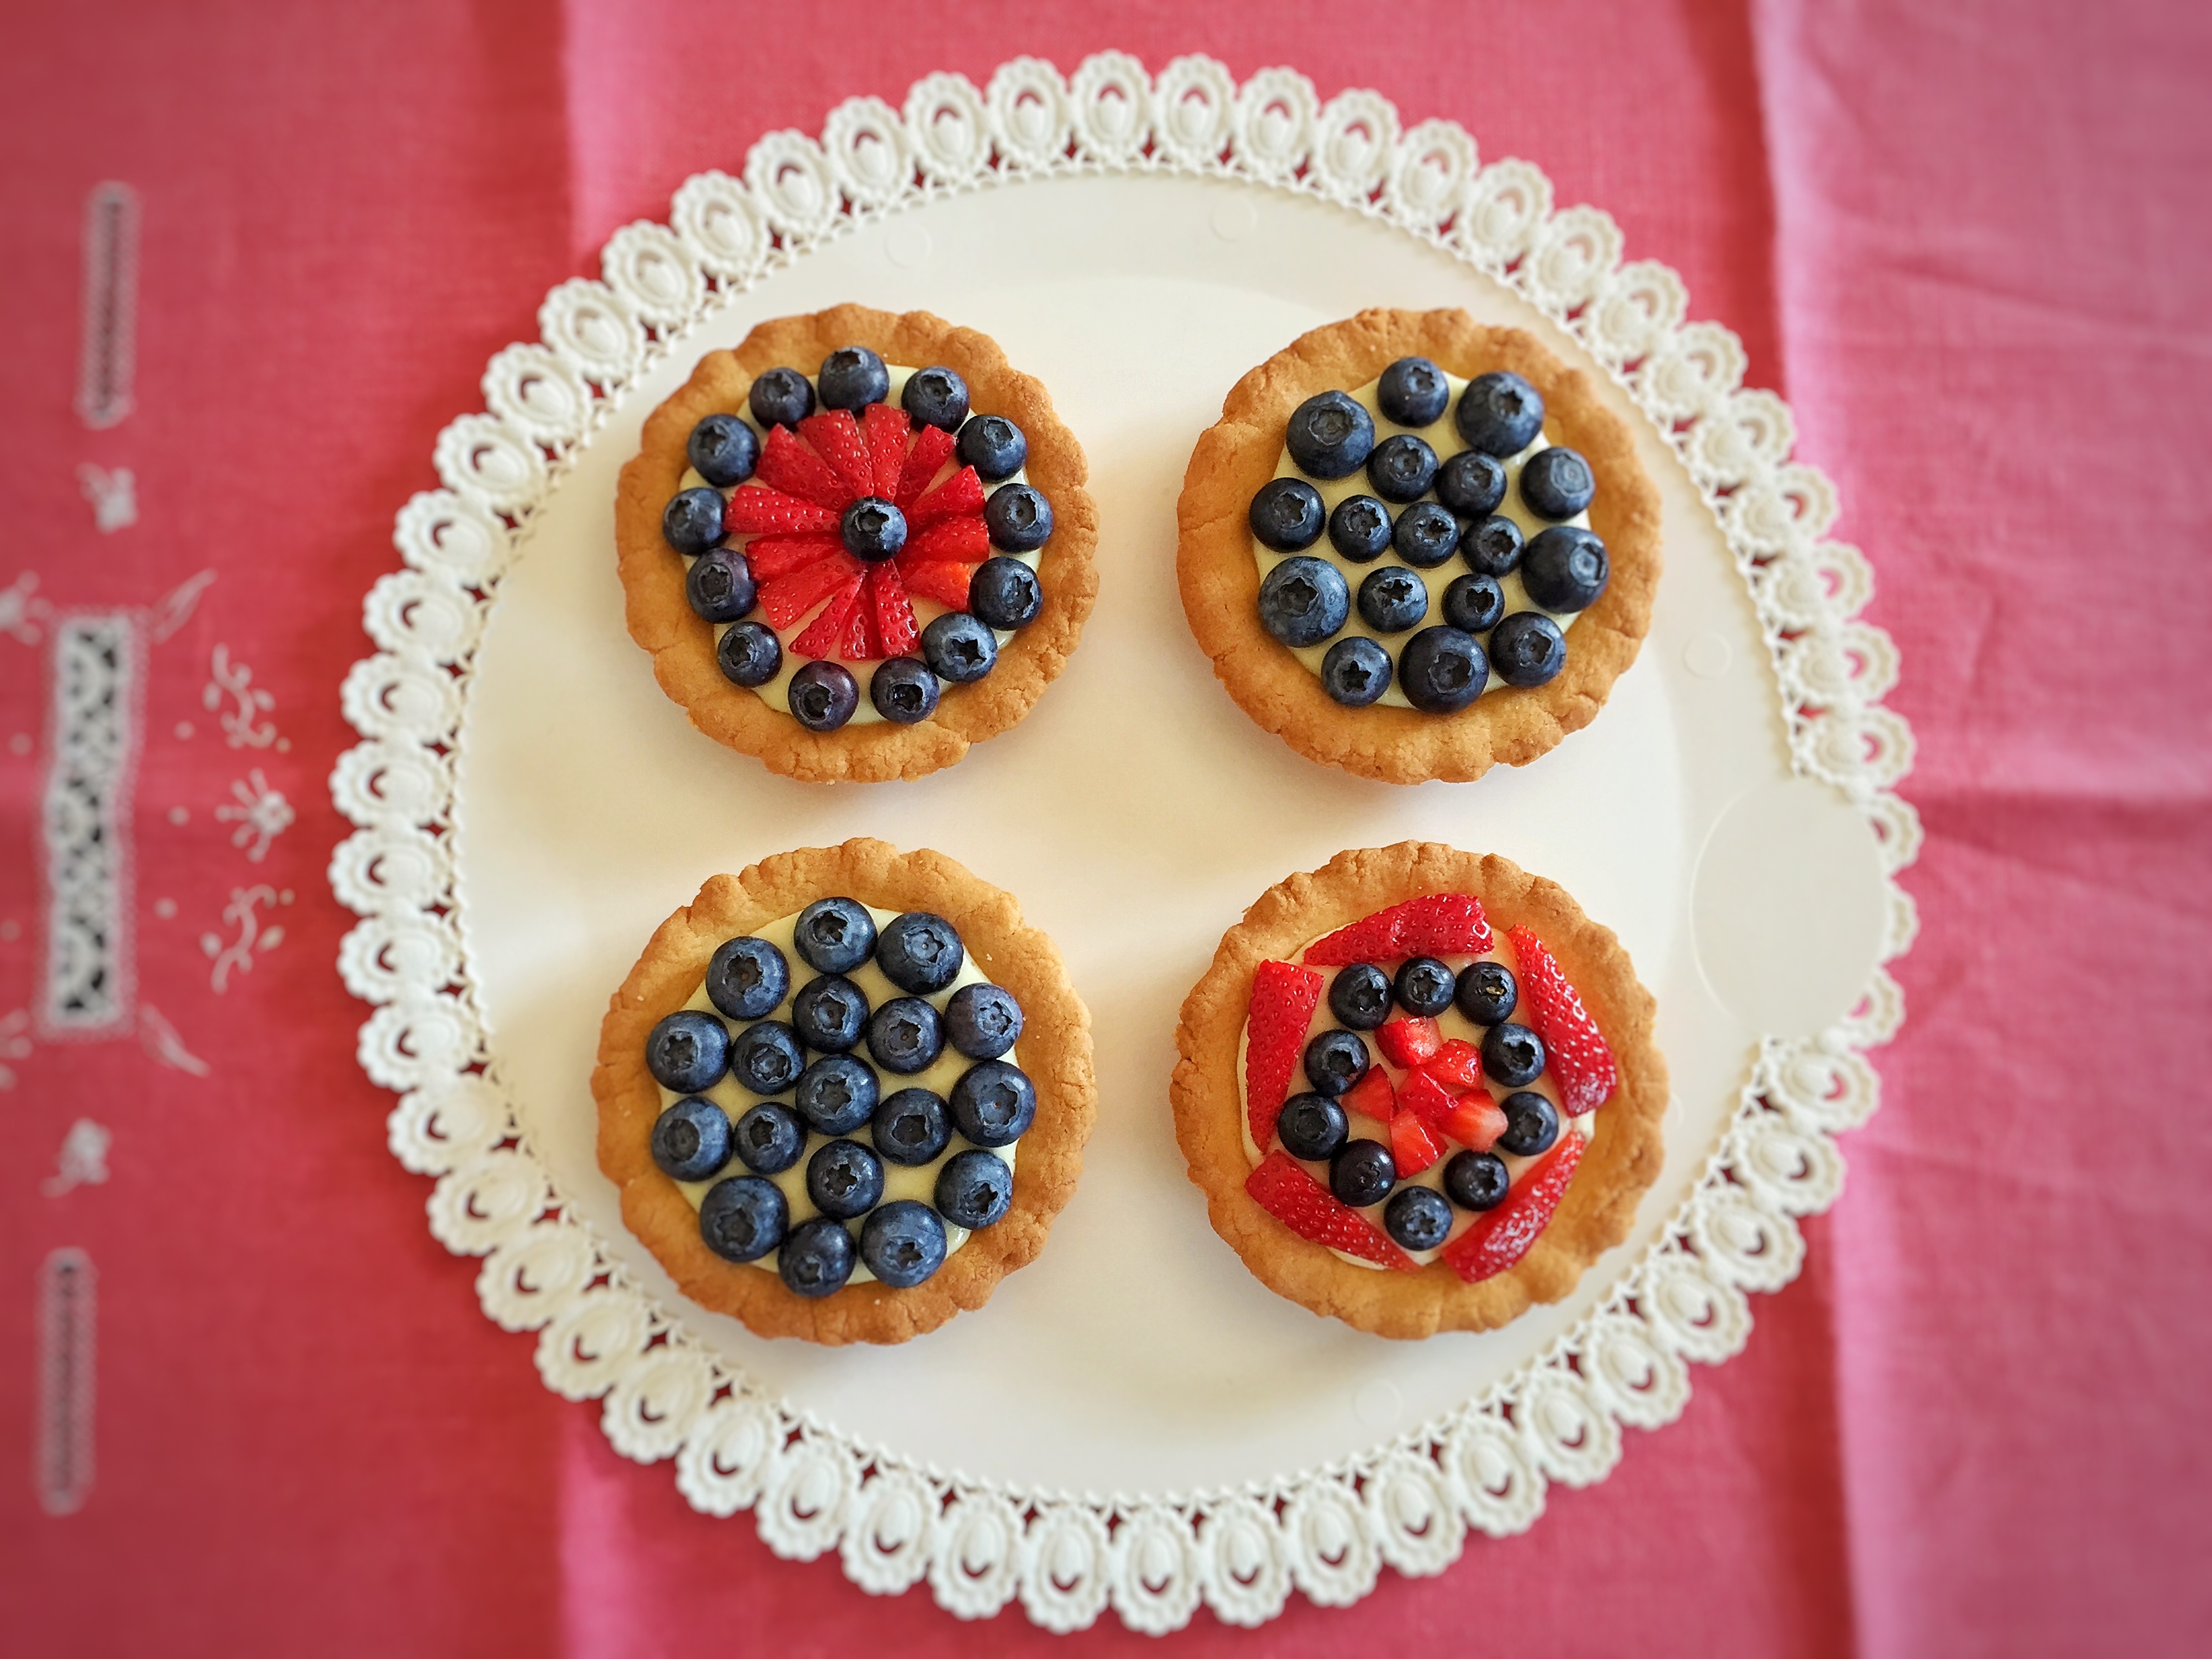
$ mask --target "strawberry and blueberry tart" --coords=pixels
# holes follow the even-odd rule
[[[1490,1329],[1568,1293],[1598,1255],[1625,1239],[1641,1195],[1658,1173],[1667,1078],[1652,1042],[1653,1006],[1613,935],[1588,921],[1564,890],[1504,860],[1422,842],[1352,852],[1269,890],[1229,934],[1183,1008],[1172,1092],[1178,1137],[1216,1229],[1269,1288],[1312,1310],[1386,1337],[1419,1338],[1441,1329]]]
[[[617,501],[617,546],[631,635],[653,655],[658,681],[703,732],[801,781],[878,781],[930,773],[1021,719],[1072,653],[1095,594],[1096,521],[1081,452],[1037,382],[1014,371],[988,337],[923,313],[890,313],[846,306],[759,325],[736,349],[712,351],[645,425],[640,454],[623,468]]]

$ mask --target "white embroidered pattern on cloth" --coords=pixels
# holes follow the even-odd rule
[[[118,425],[133,409],[139,208],[139,198],[129,185],[108,180],[94,186],[87,198],[82,246],[83,288],[79,382],[74,406],[85,426],[98,430]]]
[[[106,1158],[112,1140],[112,1132],[91,1119],[79,1118],[66,1133],[58,1153],[56,1172],[41,1182],[40,1189],[49,1198],[59,1198],[82,1185],[105,1183],[109,1176]]]
[[[96,1367],[97,1275],[90,1257],[81,1249],[64,1247],[49,1253],[40,1269],[39,1354],[40,1375],[35,1474],[41,1507],[51,1516],[68,1515],[81,1510],[91,1492],[94,1477],[94,1417]]]
[[[94,509],[95,529],[104,534],[135,526],[137,520],[134,472],[125,467],[109,469],[93,463],[82,463],[77,470],[81,492]]]
[[[211,961],[210,987],[218,994],[227,990],[232,973],[250,972],[258,953],[264,953],[282,944],[285,931],[281,925],[264,926],[258,911],[263,908],[292,903],[294,896],[289,889],[280,891],[264,884],[233,890],[222,915],[222,921],[234,931],[234,937],[227,941],[215,931],[204,933],[200,941],[203,951]]]
[[[1109,1607],[1130,1627],[1155,1633],[1185,1625],[1201,1601],[1228,1623],[1255,1626],[1279,1613],[1292,1587],[1325,1606],[1358,1601],[1386,1563],[1412,1576],[1441,1572],[1474,1530],[1502,1536],[1533,1524],[1549,1485],[1601,1480],[1620,1455],[1622,1423],[1653,1428],[1679,1414],[1688,1395],[1686,1361],[1720,1362],[1748,1334],[1747,1291],[1776,1289],[1796,1275],[1804,1249],[1795,1219],[1834,1201],[1843,1174],[1833,1138],[1875,1109],[1878,1079],[1860,1051],[1893,1036],[1904,1015],[1896,982],[1879,967],[1854,1011],[1816,1039],[1761,1042],[1730,1127],[1690,1200],[1607,1304],[1510,1378],[1449,1414],[1351,1460],[1237,1490],[1096,1498],[998,1485],[921,1466],[818,1424],[710,1352],[564,1208],[500,1091],[453,912],[451,763],[476,640],[521,526],[630,384],[728,295],[890,209],[1036,176],[1105,172],[1227,178],[1322,198],[1449,252],[1516,291],[1569,331],[1632,395],[1677,448],[1732,546],[1777,667],[1796,771],[1835,786],[1868,814],[1891,883],[1885,963],[1909,948],[1916,913],[1893,877],[1917,854],[1918,818],[1893,791],[1912,754],[1905,723],[1880,706],[1897,672],[1890,640],[1854,618],[1871,593],[1863,556],[1825,538],[1837,511],[1828,480],[1790,456],[1795,428],[1778,397],[1742,388],[1743,349],[1717,324],[1687,321],[1681,280],[1656,262],[1622,263],[1619,227],[1595,208],[1553,209],[1549,181],[1526,161],[1479,163],[1474,140],[1454,123],[1428,120],[1403,133],[1387,100],[1355,90],[1323,103],[1305,76],[1279,68],[1239,85],[1212,59],[1179,58],[1152,77],[1128,56],[1090,58],[1070,80],[1035,58],[1006,63],[981,91],[957,74],[918,82],[900,109],[857,98],[831,112],[821,143],[789,131],[762,138],[738,179],[708,171],[676,193],[670,227],[639,222],[610,239],[599,278],[563,283],[539,309],[543,343],[510,345],[483,377],[488,412],[455,420],[434,447],[443,487],[410,500],[394,531],[406,568],[377,581],[363,610],[377,651],[347,675],[343,707],[363,741],[338,761],[331,793],[359,830],[336,850],[329,873],[337,896],[362,917],[340,952],[347,986],[374,1007],[357,1048],[368,1076],[399,1094],[388,1141],[404,1166],[435,1177],[431,1230],[453,1252],[483,1257],[477,1286],[487,1315],[507,1330],[537,1330],[540,1375],[568,1399],[605,1398],[601,1424],[617,1449],[642,1463],[672,1458],[685,1498],[717,1516],[750,1508],[772,1550],[809,1560],[834,1549],[855,1583],[886,1594],[923,1582],[951,1613],[985,1618],[1017,1599],[1032,1620],[1059,1632],[1088,1626]]]
[[[144,648],[136,611],[65,613],[55,622],[52,658],[50,764],[42,805],[47,910],[46,963],[38,1013],[42,1028],[55,1035],[106,1036],[129,1029],[133,981],[131,921],[131,872],[127,822],[137,744]]]
[[[285,796],[269,784],[261,768],[252,768],[246,779],[233,781],[233,802],[216,805],[215,815],[219,821],[233,823],[232,846],[245,849],[249,862],[263,862],[271,842],[295,821],[295,813]]]
[[[276,727],[261,717],[275,706],[271,693],[253,686],[251,667],[231,660],[227,645],[217,643],[211,653],[209,681],[201,692],[203,706],[210,712],[220,710],[219,721],[227,745],[232,748],[267,748],[279,744]]]

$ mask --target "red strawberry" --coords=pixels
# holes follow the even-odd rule
[[[757,582],[786,574],[843,550],[842,538],[834,534],[763,534],[748,544],[744,551],[751,573]]]
[[[853,492],[820,457],[799,441],[787,428],[777,426],[770,429],[756,470],[756,477],[764,485],[840,514],[852,499]]]
[[[828,659],[837,653],[859,602],[864,575],[856,574],[845,577],[812,623],[791,643],[791,648],[796,654],[815,659]]]
[[[1401,956],[1481,955],[1493,949],[1493,937],[1479,900],[1469,895],[1445,894],[1418,898],[1396,908],[1396,945]]]
[[[916,501],[933,482],[957,447],[955,434],[933,426],[926,426],[915,435],[897,482],[895,501],[903,509]]]
[[[848,580],[857,581],[861,568],[857,562],[841,550],[832,556],[821,559],[797,571],[762,582],[757,592],[763,615],[770,626],[780,630],[793,625],[829,594]]]
[[[1427,1018],[1401,1018],[1388,1021],[1374,1033],[1375,1041],[1387,1059],[1401,1068],[1417,1067],[1437,1051],[1440,1042],[1439,1029],[1435,1019]]]
[[[1385,1070],[1371,1066],[1359,1081],[1339,1097],[1339,1104],[1382,1122],[1389,1123],[1395,1110],[1395,1092]]]
[[[846,409],[836,409],[811,416],[799,422],[799,433],[812,446],[846,486],[852,497],[866,496],[873,488],[872,459],[853,413]]]
[[[920,564],[944,561],[974,564],[991,556],[988,526],[981,518],[968,516],[936,522],[914,532],[897,560],[902,569],[910,572]],[[960,608],[965,608],[964,596]]]
[[[1285,963],[1266,961],[1255,970],[1248,1012],[1245,1080],[1248,1115],[1255,1145],[1266,1149],[1273,1135],[1275,1121],[1301,1058],[1308,1029],[1322,993],[1322,975]]]
[[[1342,966],[1360,962],[1376,962],[1391,959],[1395,953],[1395,933],[1392,911],[1385,910],[1329,934],[1307,948],[1302,958],[1309,965]]]
[[[1620,1085],[1613,1056],[1578,996],[1541,940],[1528,927],[1517,925],[1508,931],[1518,963],[1523,1017],[1545,1044],[1548,1066],[1559,1089],[1563,1109],[1570,1115],[1586,1115],[1609,1098]]]
[[[838,655],[847,661],[864,661],[879,659],[884,655],[875,634],[872,571],[863,576],[862,584],[844,629],[838,641]]]
[[[884,500],[894,500],[906,459],[911,424],[902,410],[881,402],[868,405],[861,417],[864,435],[871,462],[872,487],[868,493]]]
[[[1288,1153],[1277,1149],[1253,1170],[1246,1183],[1248,1194],[1270,1214],[1303,1239],[1400,1271],[1418,1271],[1418,1265],[1383,1233],[1336,1198]]]
[[[765,486],[748,485],[735,491],[725,509],[724,530],[732,534],[837,532],[841,522],[839,514],[827,507]]]
[[[963,467],[957,473],[916,501],[905,513],[910,532],[947,519],[981,514],[986,504],[982,484],[972,467]]]
[[[1398,1103],[1409,1112],[1433,1122],[1441,1121],[1455,1106],[1458,1097],[1446,1086],[1424,1071],[1415,1071],[1408,1076],[1397,1092]]]
[[[943,561],[901,567],[902,580],[908,592],[934,599],[955,611],[967,610],[969,584],[977,566]]]
[[[1443,1145],[1417,1112],[1400,1113],[1390,1123],[1390,1139],[1398,1176],[1402,1180],[1417,1175],[1434,1164],[1444,1151]]]
[[[1443,1250],[1443,1259],[1468,1283],[1480,1282],[1510,1267],[1525,1255],[1549,1221],[1568,1185],[1581,1157],[1583,1143],[1580,1134],[1568,1133],[1516,1183],[1497,1207],[1477,1215],[1471,1225]]]
[[[894,564],[882,563],[873,568],[870,584],[875,627],[882,654],[887,657],[915,654],[919,638],[915,618],[900,574]]]
[[[1421,1070],[1456,1092],[1482,1087],[1480,1050],[1476,1045],[1457,1038],[1442,1041],[1435,1053],[1421,1064]]]
[[[1457,1098],[1449,1112],[1429,1121],[1447,1137],[1476,1152],[1488,1152],[1509,1126],[1506,1116],[1486,1091],[1478,1090]]]

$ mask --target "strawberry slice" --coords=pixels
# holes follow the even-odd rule
[[[1417,1067],[1437,1052],[1440,1043],[1439,1030],[1436,1019],[1426,1018],[1401,1018],[1388,1021],[1375,1032],[1375,1040],[1387,1059],[1401,1068]]]
[[[1299,1064],[1309,1026],[1323,990],[1322,975],[1286,963],[1266,961],[1256,969],[1248,1010],[1245,1082],[1247,1110],[1254,1143],[1263,1149],[1268,1146],[1291,1078]]]
[[[1421,1064],[1420,1069],[1457,1093],[1482,1087],[1480,1049],[1475,1045],[1459,1038],[1443,1041],[1433,1054]]]
[[[836,409],[808,416],[799,422],[799,432],[823,458],[854,497],[868,495],[873,489],[873,459],[854,414],[846,409]]]
[[[957,447],[956,435],[934,426],[925,426],[915,437],[897,480],[895,501],[903,510],[917,501],[935,478]]]
[[[1562,1108],[1571,1117],[1587,1114],[1608,1099],[1619,1086],[1618,1068],[1610,1050],[1576,992],[1542,941],[1525,926],[1516,926],[1508,931],[1517,959],[1523,1016],[1544,1042],[1550,1070],[1559,1089]]]
[[[1396,1101],[1395,1092],[1386,1072],[1382,1067],[1370,1066],[1358,1084],[1338,1097],[1340,1105],[1384,1123],[1390,1122],[1395,1111]]]
[[[841,523],[839,514],[829,508],[765,486],[750,484],[733,492],[725,507],[725,532],[734,534],[836,532]]]
[[[1397,1270],[1418,1271],[1418,1265],[1372,1224],[1336,1199],[1326,1188],[1286,1152],[1277,1149],[1262,1160],[1247,1178],[1246,1191],[1261,1206],[1303,1239]]]
[[[856,573],[845,578],[830,595],[829,602],[811,624],[792,642],[791,650],[799,655],[815,659],[827,659],[837,653],[859,603],[864,575]]]
[[[878,659],[884,654],[875,635],[872,574],[863,575],[861,588],[837,645],[838,655],[847,662]]]
[[[890,563],[875,565],[871,575],[870,588],[876,632],[882,655],[888,657],[915,654],[920,637],[915,616],[898,570]]]
[[[1470,1226],[1443,1249],[1443,1259],[1468,1283],[1480,1282],[1509,1268],[1527,1253],[1550,1219],[1567,1187],[1582,1154],[1582,1136],[1569,1133],[1516,1184],[1498,1206],[1477,1215]]]
[[[1411,1111],[1399,1114],[1390,1123],[1390,1139],[1398,1176],[1401,1181],[1420,1173],[1434,1164],[1444,1151],[1443,1143],[1430,1127],[1419,1114]]]
[[[969,516],[940,521],[910,534],[907,545],[896,558],[902,569],[910,572],[918,565],[943,561],[972,564],[991,556],[988,527],[982,519]]]
[[[1362,962],[1382,962],[1396,955],[1395,923],[1392,910],[1384,910],[1331,933],[1308,947],[1301,959],[1309,965],[1342,966]]]
[[[939,561],[902,569],[902,579],[908,591],[938,601],[953,611],[967,611],[969,586],[976,565]]]
[[[854,494],[825,461],[781,425],[770,429],[756,470],[756,477],[766,486],[841,515]]]
[[[803,533],[761,535],[750,541],[744,550],[750,570],[757,582],[786,574],[843,551],[842,538],[835,534]]]
[[[1407,1077],[1396,1093],[1399,1103],[1408,1111],[1431,1122],[1440,1122],[1456,1105],[1458,1097],[1449,1088],[1424,1071],[1416,1071]]]
[[[918,500],[905,512],[910,532],[946,519],[981,514],[986,503],[982,485],[973,467],[965,467]]]
[[[758,596],[763,615],[771,627],[780,630],[793,625],[829,594],[849,580],[856,582],[861,571],[858,562],[841,551],[830,557],[819,559],[799,570],[761,583]]]
[[[1476,1090],[1456,1099],[1449,1112],[1429,1120],[1443,1134],[1475,1152],[1488,1152],[1508,1127],[1508,1119],[1486,1091]]]
[[[861,417],[863,435],[871,462],[872,487],[866,493],[883,500],[894,501],[905,463],[911,424],[903,411],[889,404],[879,403],[868,405]]]
[[[1418,898],[1395,908],[1398,953],[1406,956],[1481,955],[1493,949],[1492,935],[1480,901],[1469,895],[1447,894]]]

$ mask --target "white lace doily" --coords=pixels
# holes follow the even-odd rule
[[[337,849],[329,872],[337,896],[362,917],[340,952],[346,985],[374,1008],[357,1046],[367,1074],[402,1096],[389,1121],[392,1151],[409,1170],[436,1177],[429,1225],[452,1251],[483,1258],[477,1286],[487,1315],[506,1329],[538,1331],[537,1364],[547,1385],[570,1400],[600,1398],[610,1442],[639,1462],[671,1459],[687,1500],[716,1516],[749,1508],[770,1548],[797,1559],[836,1551],[854,1582],[880,1593],[927,1581],[939,1603],[961,1617],[986,1617],[1013,1601],[1051,1630],[1085,1627],[1106,1608],[1146,1632],[1182,1626],[1202,1601],[1226,1622],[1254,1626],[1275,1615],[1293,1588],[1327,1606],[1356,1601],[1383,1566],[1432,1575],[1458,1558],[1468,1532],[1516,1534],[1537,1519],[1548,1484],[1597,1481],[1620,1455],[1622,1425],[1656,1428],[1683,1408],[1689,1360],[1717,1363],[1745,1341],[1748,1293],[1794,1278],[1804,1249],[1795,1220],[1833,1201],[1843,1176],[1833,1137],[1874,1110],[1878,1080],[1860,1051],[1891,1037],[1904,1015],[1898,986],[1878,967],[1855,1010],[1816,1039],[1761,1041],[1741,1100],[1688,1200],[1601,1306],[1532,1362],[1449,1414],[1354,1458],[1236,1489],[1105,1499],[1030,1491],[931,1468],[856,1442],[757,1382],[644,1291],[562,1197],[495,1079],[489,1036],[455,918],[453,763],[479,635],[522,528],[633,385],[734,294],[884,214],[1036,176],[1106,173],[1226,179],[1327,201],[1458,258],[1553,318],[1620,381],[1679,453],[1732,550],[1773,659],[1796,773],[1840,790],[1871,822],[1889,887],[1884,962],[1909,947],[1915,911],[1893,878],[1917,852],[1918,819],[1892,789],[1911,763],[1910,731],[1881,703],[1897,672],[1890,640],[1858,620],[1871,577],[1858,550],[1824,538],[1837,510],[1829,481],[1790,457],[1794,426],[1778,397],[1741,388],[1743,349],[1718,325],[1688,322],[1680,279],[1653,261],[1624,263],[1619,227],[1592,207],[1554,210],[1545,175],[1520,160],[1480,165],[1472,137],[1439,119],[1404,129],[1387,100],[1359,90],[1322,102],[1302,75],[1265,70],[1241,86],[1210,58],[1179,58],[1153,77],[1127,55],[1098,55],[1067,79],[1035,58],[1006,64],[982,90],[955,74],[918,82],[900,108],[860,98],[831,112],[819,141],[790,131],[763,137],[738,179],[708,171],[677,192],[669,223],[626,226],[605,247],[601,276],[555,288],[538,313],[542,340],[498,353],[483,379],[486,410],[453,422],[434,447],[441,487],[411,500],[394,534],[407,568],[374,584],[363,617],[378,649],[347,675],[343,706],[362,738],[332,774],[333,799],[359,830]]]

